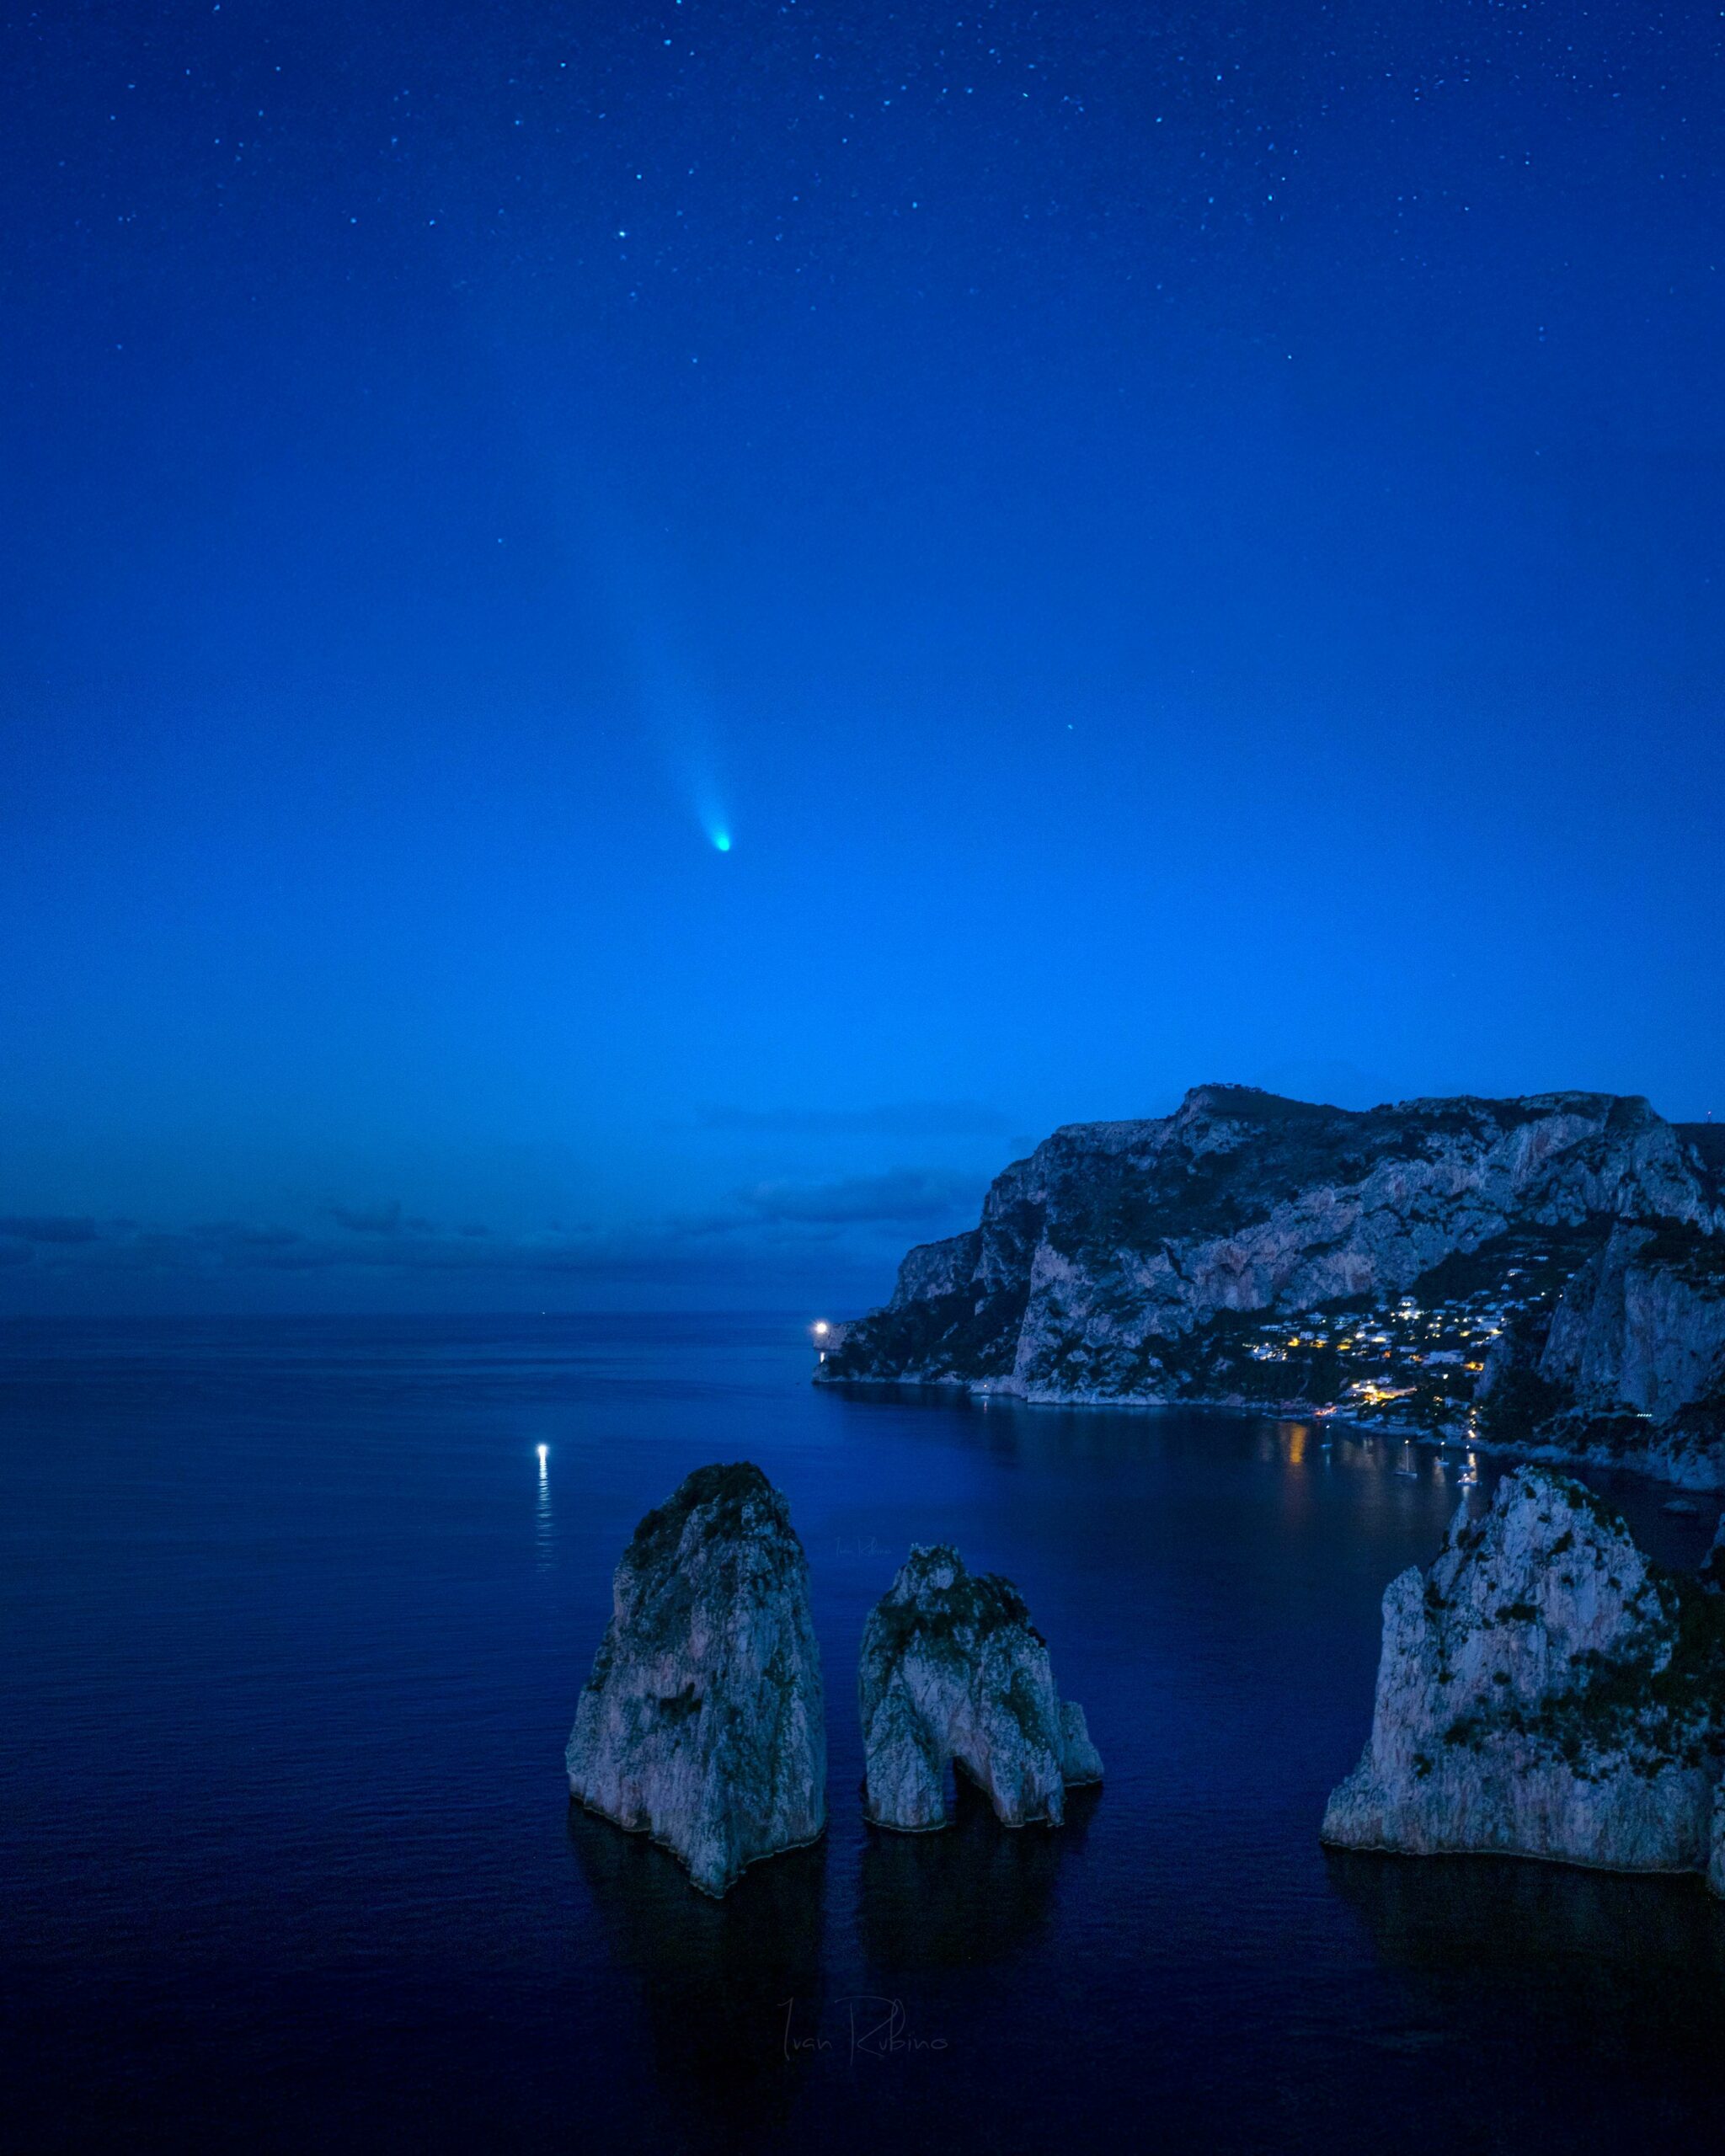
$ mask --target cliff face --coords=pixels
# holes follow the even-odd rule
[[[1411,1402],[1430,1428],[1469,1428],[1477,1374],[1498,1392],[1496,1442],[1557,1443],[1540,1426],[1567,1415],[1573,1444],[1613,1445],[1580,1423],[1633,1419],[1614,1449],[1646,1449],[1653,1433],[1695,1480],[1725,1479],[1725,1423],[1705,1403],[1725,1394],[1725,1218],[1712,1136],[1668,1124],[1642,1100],[1575,1092],[1505,1101],[1435,1100],[1355,1113],[1284,1100],[1247,1087],[1199,1088],[1164,1119],[1066,1127],[996,1180],[977,1230],[910,1252],[888,1306],[836,1330],[821,1379],[954,1383],[1044,1401],[1202,1399],[1381,1410],[1386,1398]],[[1455,1320],[1443,1345],[1429,1321],[1434,1309]]]
[[[1583,1268],[1556,1313],[1540,1359],[1540,1374],[1548,1381],[1567,1385],[1579,1405],[1604,1411],[1623,1405],[1663,1422],[1704,1393],[1725,1351],[1725,1273],[1709,1238],[1626,1225],[1616,1228],[1605,1249]]]
[[[1488,1433],[1550,1457],[1624,1458],[1680,1481],[1706,1485],[1725,1479],[1725,1240],[1685,1223],[1619,1224],[1576,1272],[1546,1322],[1527,1318],[1493,1343],[1479,1386]]]
[[[807,1566],[783,1497],[752,1464],[700,1468],[639,1524],[613,1577],[613,1612],[579,1701],[565,1758],[571,1796],[629,1830],[649,1832],[681,1859],[697,1887],[719,1896],[753,1860],[814,1839],[825,1824],[825,1743],[820,1666],[809,1610]]]
[[[996,1574],[970,1575],[956,1551],[944,1545],[917,1545],[866,1624],[859,1662],[859,1702],[864,1740],[868,1812],[875,1823],[909,1832],[947,1825],[945,1782],[948,1764],[956,1761],[988,1796],[998,1817],[1007,1825],[1063,1822],[1065,1785],[1101,1780],[1103,1770],[1079,1707],[1057,1697],[1047,1649],[1015,1587]]]
[[[1322,1838],[1337,1845],[1407,1851],[1514,1853],[1621,1870],[1709,1871],[1720,1833],[1714,1816],[1725,1737],[1725,1609],[1696,1582],[1662,1571],[1637,1550],[1621,1519],[1583,1486],[1548,1469],[1530,1466],[1505,1478],[1484,1521],[1471,1522],[1465,1502],[1429,1573],[1408,1570],[1385,1593],[1383,1643],[1371,1734],[1358,1769],[1330,1797]]]

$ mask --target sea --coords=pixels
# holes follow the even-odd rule
[[[1455,1507],[1489,1495],[1491,1465],[1466,1490],[1463,1458],[1308,1423],[1210,1412],[1071,1411],[816,1387],[800,1321],[758,1315],[7,1323],[0,1331],[0,2136],[13,2151],[1004,2151],[1124,2148],[1432,2153],[1704,2146],[1717,2131],[1725,2043],[1725,1909],[1695,1880],[1610,1876],[1530,1862],[1327,1853],[1317,1838],[1326,1792],[1354,1764],[1369,1726],[1384,1585],[1434,1556]],[[637,1520],[700,1463],[754,1460],[786,1493],[809,1559],[829,1708],[829,1828],[820,1844],[755,1866],[722,1903],[701,1898],[665,1852],[569,1806],[562,1748],[608,1611],[611,1572]],[[1017,1582],[1108,1767],[1060,1829],[1006,1830],[968,1790],[948,1831],[900,1838],[864,1823],[854,1673],[862,1621],[913,1542],[939,1540]],[[1595,1477],[1666,1562],[1698,1562],[1717,1508],[1674,1516],[1658,1486]]]

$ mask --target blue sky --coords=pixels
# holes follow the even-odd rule
[[[0,1309],[840,1303],[881,1294],[905,1243],[964,1224],[991,1173],[1060,1121],[1163,1111],[1192,1083],[1238,1079],[1346,1100],[1583,1086],[1642,1093],[1685,1119],[1718,1107],[1722,360],[1720,21],[1708,12],[1535,5],[878,8],[853,5],[268,7],[91,6],[13,23],[3,472],[13,556],[0,623]]]

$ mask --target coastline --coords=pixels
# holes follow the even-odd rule
[[[812,1381],[815,1385],[963,1393],[972,1399],[1000,1399],[1021,1406],[1147,1412],[1172,1409],[1211,1412],[1280,1421],[1317,1422],[1363,1436],[1382,1436],[1438,1450],[1459,1448],[1497,1460],[1621,1470],[1685,1491],[1725,1494],[1725,1447],[1680,1455],[1656,1444],[1637,1452],[1493,1440],[1464,1432],[1444,1433],[1386,1419],[1364,1422],[1332,1407],[1297,1401],[1253,1402],[1241,1397],[1112,1395],[1081,1390],[1059,1393],[1024,1389],[1010,1380],[968,1380],[954,1375],[928,1377],[825,1376],[817,1371]]]

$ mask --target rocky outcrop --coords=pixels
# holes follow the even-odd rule
[[[1544,1322],[1532,1312],[1507,1331],[1488,1356],[1479,1388],[1489,1437],[1535,1456],[1630,1462],[1680,1482],[1710,1487],[1725,1481],[1725,1239],[1685,1223],[1617,1223],[1595,1251],[1577,1269]]]
[[[1398,1297],[1426,1303],[1455,1292],[1457,1267],[1513,1347],[1497,1353],[1535,1380],[1500,1389],[1493,1441],[1536,1443],[1660,1466],[1659,1453],[1686,1461],[1683,1480],[1725,1481],[1725,1203],[1711,1129],[1669,1124],[1641,1099],[1583,1093],[1418,1101],[1358,1113],[1284,1100],[1247,1087],[1195,1088],[1171,1117],[1065,1127],[996,1180],[977,1230],[910,1252],[889,1304],[830,1334],[820,1380],[940,1383],[1049,1401],[1174,1401],[1349,1406],[1364,1373],[1335,1360],[1332,1337],[1366,1312],[1384,1321]],[[1449,1415],[1459,1434],[1484,1343],[1447,1356],[1466,1380],[1425,1389],[1434,1429]],[[1268,1345],[1255,1320],[1322,1319],[1315,1359],[1306,1342]],[[1375,1390],[1413,1396],[1424,1380],[1411,1366],[1405,1383]],[[1547,1286],[1531,1299],[1515,1286],[1535,1272]]]
[[[807,1565],[784,1499],[754,1465],[701,1467],[640,1523],[613,1577],[613,1612],[579,1701],[565,1758],[571,1797],[628,1829],[650,1833],[681,1860],[696,1886],[720,1896],[754,1860],[814,1840],[825,1825],[825,1741],[819,1654],[809,1613]]]
[[[1725,1593],[1725,1514],[1722,1514],[1712,1545],[1701,1569],[1700,1576],[1705,1587],[1714,1593]]]
[[[1074,1701],[1060,1702],[1061,1755],[1062,1774],[1065,1787],[1083,1786],[1101,1783],[1104,1776],[1101,1756],[1090,1737],[1083,1708]]]
[[[1639,1550],[1621,1518],[1580,1482],[1548,1468],[1530,1465],[1504,1478],[1485,1518],[1473,1520],[1465,1501],[1429,1574],[1410,1568],[1386,1591],[1381,1656],[1371,1733],[1358,1768],[1330,1796],[1322,1837],[1336,1846],[1408,1851],[1517,1854],[1623,1870],[1717,1870],[1716,1801],[1725,1745],[1725,1608],[1693,1580],[1663,1570]]]
[[[875,1823],[909,1832],[947,1825],[946,1770],[954,1763],[982,1788],[1003,1823],[1062,1823],[1067,1785],[1100,1781],[1103,1769],[1080,1708],[1057,1697],[1047,1649],[1014,1585],[996,1574],[971,1575],[951,1547],[917,1545],[864,1626],[859,1669],[859,1697],[865,1751],[867,1809]]]
[[[1631,1410],[1663,1422],[1713,1388],[1725,1353],[1725,1277],[1715,1241],[1693,1231],[1626,1225],[1616,1226],[1604,1248],[1577,1273],[1554,1313],[1537,1368],[1542,1379],[1567,1388],[1583,1411]]]

